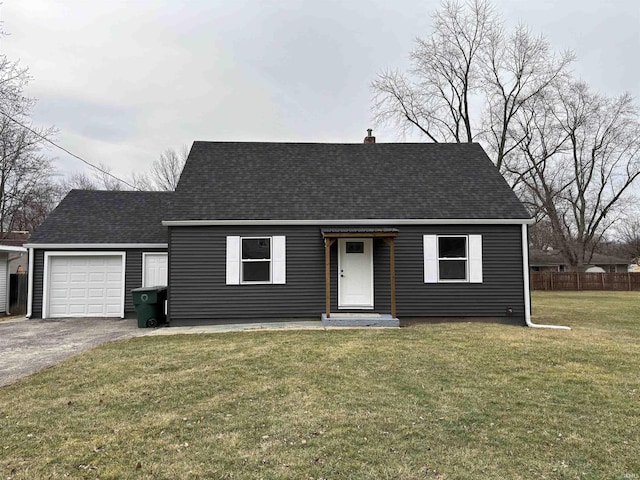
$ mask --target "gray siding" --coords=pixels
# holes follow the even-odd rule
[[[169,313],[172,323],[195,323],[213,320],[233,320],[237,319],[313,317],[317,319],[324,309],[324,248],[319,228],[271,227],[266,229],[206,227],[171,227],[169,235],[170,248],[169,263]],[[286,235],[286,285],[226,285],[226,235],[254,236],[259,235]]]
[[[402,228],[396,242],[397,305],[399,317],[505,317],[507,307],[513,308],[515,317],[524,320],[524,295],[521,243],[521,229],[520,225],[492,226],[461,226],[438,226]],[[447,283],[425,284],[423,280],[423,251],[422,238],[423,234],[481,234],[483,243],[483,284],[462,283]]]
[[[169,315],[174,324],[240,321],[254,319],[317,318],[325,311],[324,247],[319,226],[211,227],[170,227],[169,232]],[[396,240],[397,313],[399,318],[430,317],[487,317],[504,319],[507,307],[514,308],[513,318],[524,321],[524,303],[520,225],[492,226],[397,226],[400,232]],[[285,285],[226,285],[226,235],[253,236],[286,235],[287,281]],[[423,234],[483,234],[483,284],[457,283],[425,284],[423,280],[423,253],[422,238]],[[374,239],[374,310],[379,313],[390,313],[389,247],[380,239]],[[331,250],[331,310],[337,312],[337,248],[335,244]]]
[[[131,289],[142,287],[142,252],[166,252],[166,249],[126,249],[125,277],[125,316],[134,316],[135,310],[132,302]],[[42,318],[43,285],[44,261],[44,254],[45,250],[34,249],[33,290],[32,318]],[[123,251],[123,249],[89,249],[92,251]],[[58,250],[50,249],[46,251],[75,251],[73,250]]]

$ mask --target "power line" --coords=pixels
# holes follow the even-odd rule
[[[126,181],[97,166],[75,154],[39,133],[28,126],[23,124],[6,113],[0,110],[0,114],[4,115],[6,117],[10,120],[34,134],[43,140],[49,143],[55,147],[63,151],[69,155],[81,161],[91,167],[99,171],[104,174],[109,176],[122,183],[132,188],[132,189],[140,191],[140,189]]]

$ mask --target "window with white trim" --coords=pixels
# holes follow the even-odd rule
[[[482,283],[482,235],[423,235],[424,259],[424,283],[453,283],[457,282]]]
[[[267,283],[271,281],[271,238],[267,237],[260,238],[241,238],[241,283]]]
[[[467,281],[468,262],[467,241],[467,236],[438,236],[438,277],[439,281]]]
[[[226,284],[230,285],[247,284],[286,284],[286,241],[284,236],[243,237],[237,236],[226,236],[227,245],[226,254]]]

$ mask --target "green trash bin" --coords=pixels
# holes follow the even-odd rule
[[[165,302],[167,298],[167,286],[157,286],[155,287],[147,287],[137,288],[132,290],[133,301],[137,316],[138,328],[154,328],[161,324],[166,322],[165,307]]]

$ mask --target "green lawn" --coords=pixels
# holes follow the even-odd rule
[[[16,479],[63,478],[355,479],[640,479],[640,293],[574,293],[536,293],[533,298],[534,322],[570,325],[573,331],[544,330],[489,324],[436,324],[393,330],[354,330],[253,332],[137,338],[97,348],[0,390],[0,477]]]

